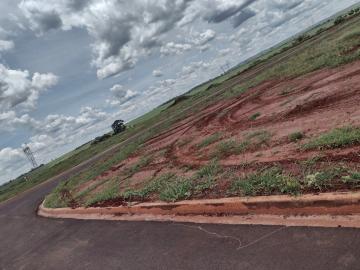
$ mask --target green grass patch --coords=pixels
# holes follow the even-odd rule
[[[351,172],[349,175],[345,176],[342,177],[342,182],[346,184],[351,185],[353,187],[360,187],[360,172]]]
[[[298,180],[291,176],[283,173],[282,170],[276,167],[272,167],[274,168],[267,169],[261,172],[251,174],[243,178],[239,178],[233,182],[230,190],[232,194],[239,194],[243,196],[270,195],[277,194],[287,194],[296,195],[301,192],[301,185]]]
[[[303,132],[295,132],[288,135],[289,142],[290,141],[291,142],[296,142],[303,139],[304,137],[304,136]]]
[[[204,139],[199,143],[196,145],[198,149],[199,148],[203,148],[208,146],[214,143],[220,139],[222,135],[220,132],[216,132],[218,133],[215,133],[209,136]]]
[[[250,143],[247,141],[240,142],[240,143],[232,139],[224,141],[223,141],[217,144],[214,151],[210,154],[213,158],[217,158],[219,159],[228,157],[232,155],[238,155],[244,152],[248,149]]]
[[[307,175],[305,179],[305,185],[309,188],[321,191],[331,188],[334,184],[336,179],[340,179],[344,173],[348,171],[344,168],[342,168],[338,167],[317,172]]]
[[[159,196],[162,201],[172,202],[189,198],[192,194],[192,184],[191,180],[183,178],[176,178],[176,180],[168,183],[167,182],[165,186],[161,191],[159,195]]]
[[[258,112],[254,114],[249,117],[250,120],[254,121],[259,117],[262,115]]]
[[[150,156],[142,156],[136,164],[135,164],[126,171],[126,174],[129,176],[131,176],[138,172],[143,168],[147,166],[152,162],[154,157],[152,155]]]
[[[347,127],[337,128],[331,131],[311,140],[307,143],[301,147],[306,150],[319,149],[319,150],[324,149],[328,149],[339,148],[352,145],[359,144],[360,142],[360,128],[356,127],[348,126]]]
[[[251,133],[246,136],[246,139],[250,141],[251,141],[252,144],[258,147],[259,146],[266,145],[269,143],[272,136],[273,135],[269,132],[265,130],[260,130]]]

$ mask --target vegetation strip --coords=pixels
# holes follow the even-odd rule
[[[351,193],[330,193],[315,195],[306,195],[297,197],[285,196],[262,196],[251,198],[232,198],[205,200],[197,200],[183,201],[172,203],[157,202],[151,203],[133,203],[127,206],[98,208],[96,207],[82,208],[60,208],[54,209],[46,208],[43,204],[39,207],[38,214],[45,217],[58,218],[92,219],[146,220],[168,220],[172,216],[176,222],[176,217],[180,217],[180,221],[186,221],[187,217],[191,223],[194,216],[208,217],[227,218],[248,217],[249,221],[253,217],[265,215],[272,217],[269,219],[276,219],[282,216],[283,225],[287,225],[285,215],[289,220],[291,226],[291,221],[295,218],[303,222],[315,215],[322,218],[334,225],[331,221],[337,220],[337,218],[348,220],[354,215],[360,216],[360,192],[353,192]],[[360,227],[360,221],[351,226]],[[270,224],[266,220],[261,224]]]

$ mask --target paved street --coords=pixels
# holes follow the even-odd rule
[[[269,269],[273,270],[290,269],[360,269],[360,230],[353,229],[295,228],[264,226],[203,225],[145,222],[84,221],[76,220],[59,220],[36,217],[36,208],[46,194],[61,180],[68,175],[64,175],[0,205],[0,269],[7,269],[127,269],[194,269],[198,270],[221,269]]]

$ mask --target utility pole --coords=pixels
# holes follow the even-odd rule
[[[38,165],[32,152],[29,146],[25,146],[23,149],[23,151],[31,164],[33,168],[37,168],[38,166]]]

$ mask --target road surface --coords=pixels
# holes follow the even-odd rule
[[[205,225],[143,222],[93,221],[51,219],[41,218],[36,215],[36,208],[43,198],[59,181],[68,176],[64,174],[59,177],[0,205],[0,269],[52,269],[94,269],[98,270],[119,269],[131,270],[136,269],[194,269],[198,270],[223,269],[249,269],[253,270],[268,269],[274,270],[315,269],[319,270],[338,269],[360,269],[360,230],[339,228],[332,229],[316,228],[295,228],[264,226]]]

